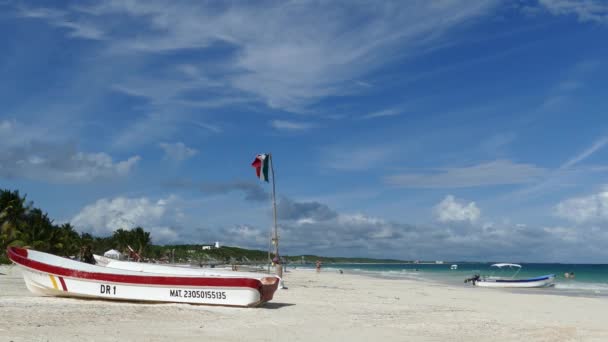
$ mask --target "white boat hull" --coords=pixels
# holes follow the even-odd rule
[[[141,272],[106,268],[102,266],[91,265],[39,252],[9,247],[9,258],[21,267],[26,286],[31,292],[42,295],[153,302],[171,302],[216,305],[239,306],[256,306],[271,299],[278,286],[278,277],[263,277],[262,279],[237,277],[205,277],[198,275],[181,275],[153,274]]]
[[[515,280],[507,279],[481,279],[474,282],[474,285],[480,287],[503,288],[535,288],[548,287],[554,285],[554,275],[548,275],[540,277],[528,279]]]
[[[250,272],[238,272],[225,269],[211,268],[200,268],[186,267],[190,265],[179,266],[163,264],[158,264],[124,261],[118,260],[96,255],[94,257],[98,265],[116,269],[149,273],[162,274],[185,275],[192,275],[216,277],[228,277],[232,278],[239,277],[253,277],[261,279],[267,276],[267,274],[254,273]]]

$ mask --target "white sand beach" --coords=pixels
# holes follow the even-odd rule
[[[469,341],[474,340],[509,341],[608,341],[608,300],[604,298],[583,298],[542,294],[542,290],[533,290],[526,294],[480,288],[449,286],[418,281],[380,279],[326,270],[319,273],[306,270],[297,270],[286,273],[285,280],[290,289],[277,291],[273,301],[260,308],[239,308],[200,306],[184,304],[148,304],[35,296],[27,290],[17,268],[13,266],[1,266],[0,272],[0,341],[268,341]]]

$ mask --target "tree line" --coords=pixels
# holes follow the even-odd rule
[[[145,256],[151,243],[150,233],[145,231],[142,227],[136,227],[130,230],[118,229],[110,237],[96,237],[88,233],[78,233],[70,223],[55,224],[41,208],[34,207],[33,202],[29,201],[16,190],[0,190],[0,263],[7,263],[6,249],[10,246],[25,247],[62,256],[78,256],[80,249],[84,246],[90,245],[94,253],[101,254],[108,249],[116,249],[122,252],[127,252],[129,246],[140,255]]]

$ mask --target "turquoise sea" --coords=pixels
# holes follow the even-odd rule
[[[464,283],[464,279],[475,273],[489,274],[496,269],[489,266],[493,263],[447,263],[440,264],[323,264],[323,271],[339,272],[341,270],[346,273],[353,273],[376,277],[398,279],[408,279],[426,281],[431,281],[461,287],[472,286]],[[519,289],[515,291],[530,291],[575,296],[608,297],[608,264],[558,264],[520,263],[522,269],[516,278],[534,277],[549,274],[556,274],[555,286],[550,288],[534,289]],[[573,272],[575,276],[574,280],[563,276],[567,272]],[[458,264],[458,270],[450,270],[452,264]],[[500,274],[495,272],[495,275],[512,275],[512,271]],[[315,266],[300,266],[313,268]]]

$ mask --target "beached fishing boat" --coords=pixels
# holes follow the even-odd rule
[[[249,272],[239,272],[221,268],[210,268],[192,267],[188,264],[183,265],[167,264],[160,264],[137,262],[113,259],[98,255],[93,255],[97,265],[124,270],[135,271],[147,273],[184,275],[192,275],[218,277],[251,277],[257,275],[261,277],[267,276],[263,274]]]
[[[465,283],[470,282],[475,286],[482,287],[505,288],[536,288],[553,286],[554,284],[555,275],[553,274],[546,275],[530,278],[515,278],[521,270],[522,266],[518,264],[504,263],[497,263],[490,266],[502,271],[507,270],[512,270],[515,272],[510,276],[504,276],[492,274],[491,275],[483,276],[476,274],[473,277],[465,279]]]
[[[8,257],[20,267],[27,287],[31,292],[43,295],[118,300],[161,302],[175,302],[197,304],[236,306],[256,306],[271,300],[279,284],[279,277],[256,273],[247,274],[243,273],[230,275],[222,274],[183,274],[179,272],[165,273],[156,273],[122,269],[90,264],[33,250],[9,246],[7,250]]]

